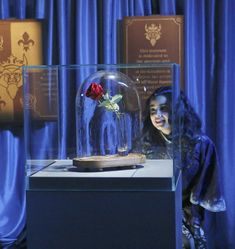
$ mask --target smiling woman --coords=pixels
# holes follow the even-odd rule
[[[161,96],[156,96],[156,98],[155,99],[151,99],[150,104],[150,118],[153,125],[153,126],[159,130],[164,134],[165,134],[169,135],[171,132],[171,127],[169,121],[169,114],[170,110],[168,105],[167,103],[167,99],[165,96],[159,95]]]
[[[203,225],[205,210],[216,212],[225,211],[225,202],[222,195],[220,185],[220,175],[218,172],[219,164],[215,146],[209,137],[202,133],[201,128],[201,123],[200,119],[191,106],[183,93],[181,93],[176,105],[174,107],[174,116],[172,113],[172,91],[171,87],[160,87],[150,97],[147,102],[143,131],[141,142],[142,149],[147,158],[151,159],[155,158],[157,159],[182,158],[179,165],[182,171],[182,194],[183,204],[182,202],[183,214],[182,230],[183,236],[183,248],[195,249],[203,249],[207,248],[206,238],[203,229]],[[175,132],[173,125],[177,124],[176,120],[180,121],[180,127],[177,127],[178,132]],[[174,142],[180,140],[180,147]]]
[[[171,125],[172,114],[171,110],[172,106],[172,99],[171,95],[172,95],[171,87],[161,87],[156,90],[149,98],[146,104],[145,117],[143,129],[143,135],[141,139],[143,153],[150,159],[156,158],[159,159],[167,159],[173,157],[172,148],[172,123]]]

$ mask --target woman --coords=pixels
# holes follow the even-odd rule
[[[218,171],[219,165],[215,146],[208,136],[202,133],[201,128],[201,122],[198,116],[195,112],[183,93],[181,93],[174,109],[174,119],[172,116],[172,92],[171,87],[161,87],[154,92],[147,101],[146,117],[144,123],[142,141],[143,152],[147,158],[165,159],[170,158],[180,159],[180,167],[182,171],[183,227],[182,225],[183,239],[183,248],[198,248],[202,249],[207,248],[206,243],[206,239],[202,228],[205,210],[216,212],[225,211],[225,202],[221,193],[219,176]],[[173,151],[172,146],[175,145],[176,150]]]

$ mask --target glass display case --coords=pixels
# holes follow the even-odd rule
[[[131,65],[85,65],[63,66],[27,66],[23,68],[24,84],[24,120],[26,155],[26,176],[27,242],[28,249],[86,248],[142,248],[182,248],[181,240],[182,222],[181,212],[182,208],[180,162],[180,128],[181,122],[179,112],[179,74],[178,66],[173,64],[133,64]],[[45,238],[38,244],[38,237]],[[156,135],[161,131],[161,137]]]
[[[22,101],[24,105],[24,122],[26,153],[27,162],[26,169],[28,178],[48,174],[53,172],[58,176],[79,177],[90,172],[89,177],[99,177],[103,174],[112,177],[118,177],[122,174],[142,178],[156,178],[168,180],[168,188],[173,189],[179,176],[180,154],[180,118],[177,114],[178,97],[180,92],[179,71],[178,64],[116,64],[114,65],[76,65],[54,66],[25,66],[23,70],[24,92]],[[167,109],[171,131],[170,136],[162,136],[169,144],[164,157],[157,155],[158,147],[151,144],[147,150],[143,147],[147,144],[143,142],[144,130],[147,120],[152,113],[149,100],[155,90],[166,86],[171,94]],[[164,112],[163,108],[156,107],[155,112]],[[157,124],[164,125],[165,120],[157,120]],[[159,154],[163,151],[161,147]]]

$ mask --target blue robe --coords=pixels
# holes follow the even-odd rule
[[[198,249],[202,249],[206,248],[206,241],[202,226],[204,219],[204,212],[207,210],[214,212],[224,211],[226,208],[224,199],[222,194],[219,170],[219,162],[215,146],[211,139],[205,135],[199,135],[189,144],[183,144],[181,150],[182,159],[181,160],[180,165],[182,172],[182,197],[183,201],[182,205],[183,209],[183,225],[182,229],[183,235],[183,248]],[[172,147],[172,143],[166,140],[161,139],[161,141],[153,141],[152,136],[145,134],[142,139],[142,152],[150,159],[162,159],[173,158]]]

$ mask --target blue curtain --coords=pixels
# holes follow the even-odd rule
[[[235,170],[235,109],[234,97],[235,85],[235,71],[232,66],[235,61],[235,24],[234,19],[235,1],[227,0],[99,0],[0,0],[0,19],[16,18],[20,19],[33,18],[45,19],[45,27],[44,41],[46,45],[44,49],[45,64],[49,65],[56,64],[76,64],[117,63],[117,22],[125,16],[162,14],[167,15],[179,14],[185,16],[185,70],[186,92],[193,105],[202,118],[204,130],[215,141],[221,161],[221,175],[227,207],[227,212],[207,215],[207,229],[210,248],[230,249],[235,248],[235,190],[234,186]],[[26,223],[24,181],[24,173],[25,157],[23,128],[9,127],[0,127],[0,246],[4,247],[13,243],[24,229]],[[71,120],[74,116],[74,110],[66,108],[72,104],[69,97],[76,92],[78,85],[70,86],[68,76],[62,72],[63,83],[60,87],[62,105],[61,136],[59,158],[66,158],[70,145],[75,143],[74,137],[71,133]],[[47,126],[38,136],[47,144],[47,134],[53,131],[53,127]]]

